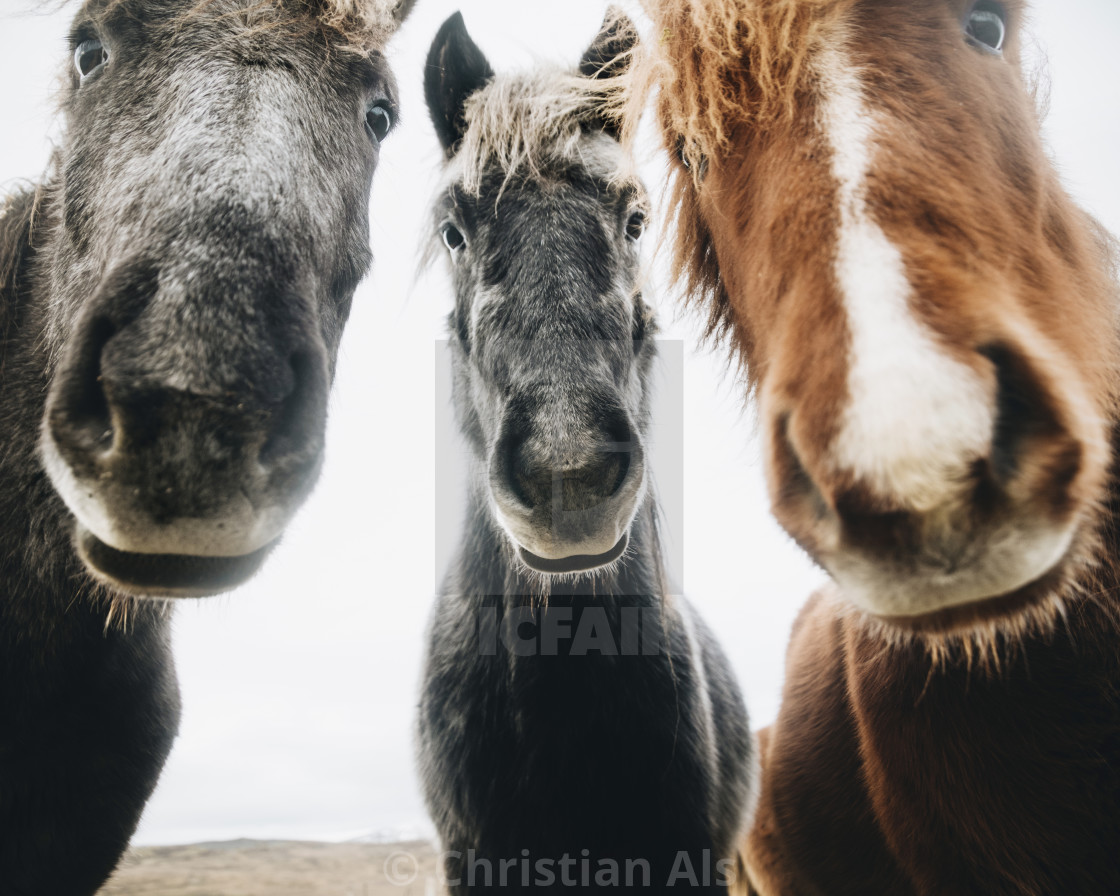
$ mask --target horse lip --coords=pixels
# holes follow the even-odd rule
[[[538,572],[550,574],[567,574],[588,572],[617,560],[626,551],[629,535],[625,532],[615,546],[605,553],[596,555],[575,555],[558,559],[547,559],[534,554],[523,547],[519,547],[519,556],[526,565]]]
[[[231,590],[242,584],[256,572],[279,539],[248,554],[237,556],[204,556],[169,554],[148,554],[123,551],[110,546],[79,523],[76,540],[79,555],[90,570],[97,578],[115,589],[137,597],[168,598],[210,596]]]

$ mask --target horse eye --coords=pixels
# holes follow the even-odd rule
[[[636,211],[630,215],[626,225],[626,234],[627,238],[633,241],[639,240],[644,231],[646,220],[645,212],[640,211]]]
[[[965,28],[966,35],[973,44],[995,53],[1001,53],[1006,35],[1006,12],[1000,4],[989,0],[980,0],[970,11]]]
[[[379,143],[385,139],[392,127],[393,123],[392,113],[386,105],[378,104],[369,109],[366,115],[366,124],[375,139]]]
[[[686,146],[684,137],[680,137],[677,141],[676,146],[676,154],[682,166],[687,170],[691,171],[691,163],[688,156],[685,151]]]
[[[462,248],[465,244],[465,236],[453,225],[447,222],[441,229],[441,236],[446,247],[453,253]]]
[[[702,182],[706,176],[707,170],[707,157],[701,156],[699,167],[699,171],[694,173],[691,159],[688,153],[686,153],[686,146],[685,139],[682,137],[677,140],[676,149],[678,158],[683,168],[695,177]]]
[[[74,55],[74,64],[83,81],[88,77],[101,69],[108,62],[108,53],[99,39],[88,39],[83,41],[76,47]]]

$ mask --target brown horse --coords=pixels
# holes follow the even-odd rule
[[[764,737],[762,798],[745,853],[752,886],[762,894],[1080,894],[1120,892],[1120,615],[1114,447],[1118,431],[1116,297],[1108,237],[1062,190],[1040,140],[1037,110],[1020,62],[1024,2],[1009,0],[645,0],[656,31],[632,103],[656,89],[657,119],[675,163],[676,266],[743,360],[760,412],[769,487],[776,517],[837,583],[808,602],[793,632],[781,715]]]

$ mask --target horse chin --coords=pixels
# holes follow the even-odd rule
[[[201,556],[182,554],[160,554],[123,551],[108,545],[79,523],[76,535],[76,544],[79,555],[87,568],[96,579],[114,591],[141,598],[193,598],[210,596],[232,590],[247,581],[260,567],[266,557],[278,543],[278,539],[250,553],[238,556]]]
[[[1048,629],[1063,612],[1063,595],[1067,595],[1071,569],[1079,566],[1080,551],[1075,543],[1061,557],[1033,579],[1010,589],[958,603],[931,603],[925,607],[913,606],[912,611],[903,613],[878,610],[863,600],[853,601],[841,586],[839,590],[849,604],[855,604],[879,629],[923,637],[939,637],[1001,631],[1007,634],[1023,634],[1028,629]]]
[[[551,575],[571,575],[591,572],[614,563],[625,553],[629,539],[629,533],[624,533],[618,542],[609,551],[599,554],[578,554],[556,559],[545,558],[533,553],[523,546],[519,546],[518,554],[522,562],[535,572]]]
[[[848,532],[843,539],[815,555],[837,583],[848,602],[879,618],[923,618],[949,611],[987,604],[1024,591],[1065,567],[1083,539],[1083,527],[1078,521],[1058,522],[1043,518],[1008,518],[981,525],[958,524],[954,518],[941,525],[906,529],[899,524],[884,532],[882,528]]]
[[[1030,628],[1048,628],[1063,611],[1060,597],[1066,589],[1066,564],[1060,564],[1041,577],[1011,592],[971,603],[937,610],[919,616],[874,616],[875,622],[897,632],[927,637],[942,637],[987,631],[1008,634],[1023,634]]]

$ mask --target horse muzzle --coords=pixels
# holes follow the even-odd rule
[[[228,590],[244,581],[257,569],[311,489],[321,469],[329,375],[326,349],[315,335],[295,341],[269,340],[264,332],[225,340],[197,338],[198,352],[176,347],[160,318],[124,314],[110,301],[101,301],[81,319],[51,384],[41,436],[41,458],[55,488],[77,521],[77,551],[94,576],[111,587],[139,596],[198,596]]]
[[[1015,595],[1042,594],[1039,583],[1054,582],[1077,551],[1079,532],[1092,523],[1094,503],[1110,459],[1106,436],[1076,388],[1060,389],[1040,371],[1048,368],[1008,345],[992,345],[976,351],[988,364],[980,401],[943,402],[944,419],[902,420],[867,444],[864,453],[846,452],[864,462],[865,470],[853,470],[824,433],[827,427],[809,425],[796,404],[767,408],[767,469],[774,512],[786,529],[835,579],[847,601],[885,620],[918,620],[968,608],[973,617],[983,616],[983,604],[997,609]],[[967,419],[981,437],[961,440],[951,428],[960,420]],[[863,423],[863,432],[877,432],[874,423]]]
[[[624,554],[629,542],[629,530],[646,486],[644,448],[621,410],[586,431],[577,444],[561,447],[540,432],[505,426],[490,461],[490,490],[499,523],[516,545],[519,558],[527,567],[541,574],[564,575],[588,573],[616,562]]]

